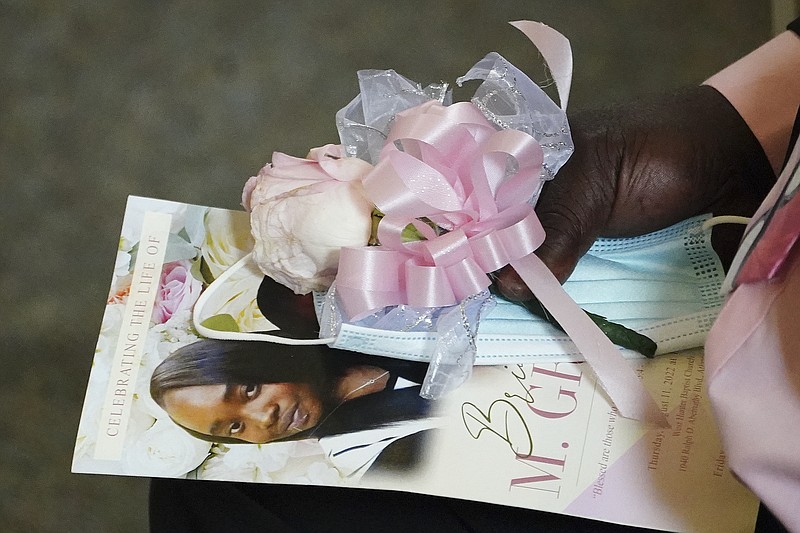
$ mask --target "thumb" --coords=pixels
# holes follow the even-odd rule
[[[614,158],[606,154],[608,139],[607,134],[591,125],[594,119],[588,112],[575,118],[575,127],[572,131],[575,151],[554,179],[546,183],[536,204],[536,213],[545,231],[545,241],[535,252],[562,284],[573,271],[578,261],[586,252],[607,225],[614,204],[616,192]]]
[[[545,240],[535,253],[549,268],[558,280],[562,283],[571,275],[578,261],[586,252],[599,235],[606,222],[612,201],[608,192],[597,184],[605,182],[588,175],[568,163],[559,175],[545,186],[537,203],[536,211],[545,233]]]
[[[558,225],[550,225],[550,229],[545,228],[546,238],[544,242],[535,252],[561,283],[567,279],[574,269],[578,261],[585,251],[590,246],[593,239],[588,239],[588,245],[584,244],[585,237],[569,231],[565,231]],[[506,265],[495,274],[495,283],[500,293],[506,298],[512,301],[525,301],[533,298],[532,292],[511,265]]]
[[[536,254],[545,264],[562,285],[573,271],[578,261],[585,251],[591,244],[587,246],[582,245],[581,239],[564,232],[559,228],[551,228],[547,233],[545,242],[536,250]]]
[[[591,247],[608,215],[604,206],[609,205],[609,201],[599,201],[597,191],[586,186],[587,182],[573,179],[571,174],[567,172],[546,184],[537,204],[536,212],[545,231],[545,241],[535,252],[561,283],[569,277],[582,255]],[[531,299],[534,295],[511,266],[507,265],[500,270],[495,277],[496,285],[502,295],[512,301],[522,301]]]

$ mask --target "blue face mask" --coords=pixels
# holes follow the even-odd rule
[[[658,353],[668,353],[702,345],[722,303],[720,289],[724,276],[722,265],[710,245],[710,232],[702,227],[708,215],[691,219],[657,232],[635,238],[598,240],[581,260],[563,288],[584,309],[647,335],[658,344]],[[504,364],[521,362],[583,360],[574,344],[564,333],[515,304],[499,300],[496,306],[482,317],[477,337],[477,364]],[[398,332],[342,324],[333,347],[426,362],[436,343],[436,332]],[[626,356],[636,356],[635,352],[624,350]]]

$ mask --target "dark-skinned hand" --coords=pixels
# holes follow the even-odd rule
[[[709,86],[698,86],[674,93],[603,109],[580,112],[569,118],[576,151],[554,179],[546,183],[536,206],[536,211],[546,232],[545,242],[536,252],[561,282],[568,278],[580,258],[598,237],[628,237],[648,233],[700,214],[751,216],[776,179],[760,145],[741,117],[722,95]],[[743,227],[726,225],[715,228],[712,242],[724,265],[728,265],[734,255]],[[497,284],[502,294],[513,301],[531,299],[531,292],[509,265],[499,272]]]

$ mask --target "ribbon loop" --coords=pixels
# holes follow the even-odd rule
[[[378,230],[381,247],[396,252],[375,261],[368,249],[349,251],[339,266],[338,291],[346,308],[361,317],[378,309],[364,306],[387,302],[390,294],[397,298],[391,305],[407,304],[428,307],[451,306],[492,284],[487,274],[533,251],[543,241],[543,231],[528,201],[539,185],[538,175],[542,162],[542,151],[537,141],[528,134],[516,131],[497,130],[473,104],[465,102],[446,107],[432,101],[398,114],[381,154],[381,160],[363,180],[366,193],[384,215]],[[441,236],[423,229],[423,243],[403,242],[403,231],[410,223],[420,228],[419,219],[445,222]],[[389,275],[398,275],[398,286],[388,289],[372,280]],[[358,295],[359,291],[381,293],[373,296]]]
[[[444,269],[436,267],[415,264],[413,260],[406,263],[406,291],[408,304],[415,307],[443,307],[451,305],[457,301]]]
[[[377,309],[406,303],[403,289],[405,285],[405,270],[401,268],[403,258],[400,252],[382,247],[342,248],[340,252],[339,267],[336,281],[337,291],[340,296],[344,312],[354,320],[360,319]]]

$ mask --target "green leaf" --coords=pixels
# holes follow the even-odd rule
[[[198,255],[199,249],[195,247],[178,235],[170,233],[168,238],[164,261],[165,264],[168,263],[181,260],[192,260]]]
[[[371,216],[372,224],[370,238],[368,244],[373,246],[380,245],[378,238],[378,227],[384,215],[379,209],[373,208]],[[423,240],[427,240],[413,224],[408,224],[403,230],[401,236],[402,242],[410,242]],[[429,226],[435,231],[438,236],[443,230],[436,224],[426,218],[419,218],[418,220]]]
[[[408,224],[403,230],[401,236],[401,240],[404,242],[411,242],[416,241],[425,240],[425,238],[413,224]]]
[[[657,349],[657,344],[650,338],[620,324],[609,321],[605,317],[586,311],[584,311],[607,337],[615,344],[628,349],[634,350],[649,358],[654,357]]]
[[[188,234],[186,230],[186,228],[182,228],[177,234],[177,236],[190,243],[191,239]]]
[[[199,261],[196,261],[193,265],[192,270],[192,274],[196,276],[194,277],[203,281],[206,285],[210,285],[215,279],[205,258],[201,256]],[[199,276],[195,274],[195,265],[197,268],[197,273]]]
[[[202,326],[218,331],[233,332],[239,332],[240,330],[234,318],[229,314],[219,314],[210,317],[201,322]]]

